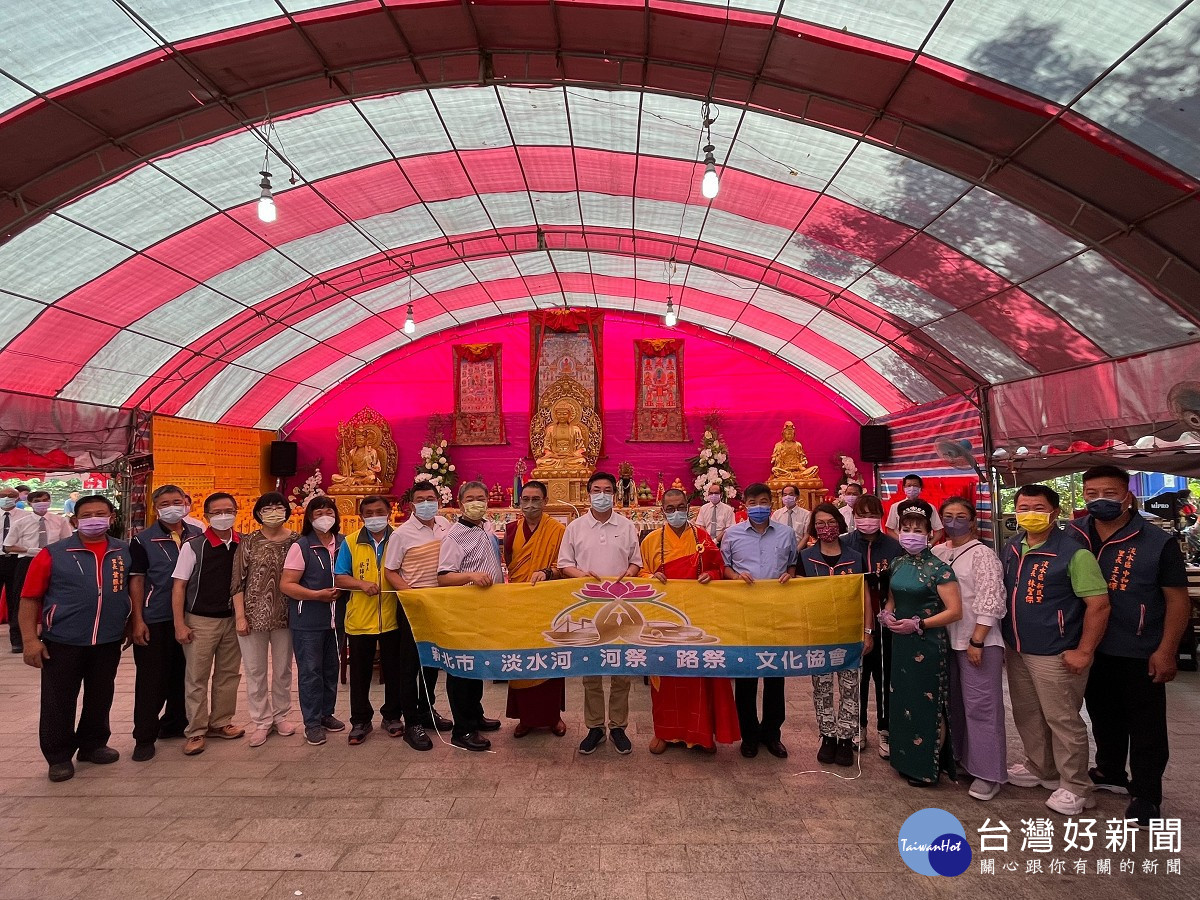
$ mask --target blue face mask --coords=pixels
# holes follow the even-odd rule
[[[748,516],[751,522],[755,524],[761,524],[769,520],[771,513],[770,507],[764,506],[751,506],[746,508]]]
[[[679,529],[685,526],[688,520],[688,514],[686,510],[679,510],[666,514],[666,521],[674,528]]]
[[[1106,522],[1115,520],[1121,516],[1123,512],[1121,502],[1106,498],[1089,501],[1086,505],[1087,511],[1097,520]]]
[[[436,516],[438,509],[438,505],[437,501],[431,500],[424,500],[413,503],[414,513],[419,520],[424,521],[430,521]]]
[[[591,508],[597,512],[602,513],[606,512],[612,509],[614,499],[613,495],[605,493],[591,493],[590,498]]]

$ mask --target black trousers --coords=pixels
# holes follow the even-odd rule
[[[1147,659],[1112,656],[1097,652],[1090,670],[1085,699],[1096,745],[1096,766],[1106,777],[1120,779],[1129,763],[1131,795],[1157,805],[1162,801],[1162,779],[1169,757],[1165,684],[1155,684],[1147,673]]]
[[[780,740],[781,727],[785,719],[784,686],[785,679],[780,677],[762,678],[762,717],[760,722],[758,714],[758,678],[735,678],[735,701],[743,743],[755,744],[762,742]]]
[[[384,684],[384,702],[380,711],[384,721],[404,719],[407,725],[418,723],[417,701],[416,666],[407,662],[409,655],[405,650],[405,636],[402,628],[378,634],[366,635],[348,634],[350,706],[352,724],[369,724],[375,712],[370,700],[370,693],[376,649],[378,649],[382,679]],[[409,631],[407,640],[410,644],[412,639]]]
[[[477,731],[484,717],[482,702],[485,682],[481,679],[461,678],[447,672],[445,688],[454,724],[452,733],[454,737],[461,737],[471,732]]]
[[[420,670],[419,677],[423,679],[424,685],[417,684],[419,709],[422,719],[428,723],[432,722],[432,711],[436,703],[436,687],[441,670],[436,667],[420,665],[419,654],[411,628],[402,603],[397,603],[398,625],[405,641],[405,665],[415,671]]]
[[[872,651],[863,657],[862,673],[860,681],[860,723],[865,733],[867,722],[867,709],[870,692],[870,682],[874,680],[874,685],[877,731],[889,731],[890,677],[890,663],[892,648],[892,632],[881,626],[877,631]]]
[[[420,698],[422,714],[431,718],[433,709],[436,705],[436,688],[441,670],[436,667],[426,666],[421,668],[424,682],[424,690]]]
[[[17,583],[18,565],[21,558],[14,555],[0,553],[0,588],[3,588],[7,606],[11,646],[17,648],[23,647],[19,625],[20,598]],[[29,568],[26,562],[25,569]]]
[[[76,750],[86,754],[107,745],[110,735],[110,713],[114,695],[115,678],[121,655],[121,641],[91,646],[75,646],[44,640],[49,658],[43,660],[41,672],[41,693],[39,734],[42,753],[50,765],[68,762]],[[81,685],[83,690],[82,709],[77,722],[76,717]]]
[[[182,647],[176,639],[173,622],[148,623],[149,641],[146,646],[134,645],[133,650],[136,672],[133,718],[134,722],[133,736],[136,743],[154,743],[161,733],[182,734],[188,725],[184,696],[184,686],[186,662]],[[165,703],[166,711],[160,720]]]

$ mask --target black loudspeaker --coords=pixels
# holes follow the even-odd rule
[[[269,472],[272,477],[281,478],[295,476],[297,469],[297,443],[288,441],[273,441],[270,448],[269,467]]]
[[[881,463],[888,462],[892,455],[892,444],[890,427],[886,425],[865,425],[861,427],[860,444],[860,454],[862,461],[870,463]]]

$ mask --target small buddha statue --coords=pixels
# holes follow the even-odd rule
[[[793,422],[786,421],[783,428],[782,440],[776,443],[773,449],[771,459],[771,481],[793,481],[799,483],[820,483],[819,470],[817,466],[810,466],[801,444],[795,440],[795,430]]]
[[[380,483],[379,473],[383,470],[377,449],[369,443],[365,429],[358,429],[354,436],[354,447],[339,454],[339,466],[341,473],[331,475],[332,483],[346,487],[373,487]]]
[[[582,427],[573,421],[574,414],[570,404],[560,403],[552,409],[552,420],[545,429],[541,454],[536,462],[535,473],[583,473],[589,470],[585,454],[586,440]]]

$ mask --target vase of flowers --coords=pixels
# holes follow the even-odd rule
[[[719,485],[727,502],[734,499],[738,492],[738,484],[730,463],[728,447],[718,431],[719,417],[715,413],[706,418],[702,441],[697,454],[688,461],[694,477],[694,487],[697,495],[703,498],[711,485]]]
[[[441,436],[442,432],[432,425],[430,434],[420,452],[420,462],[415,468],[415,481],[427,480],[434,486],[438,493],[442,507],[450,506],[454,499],[454,487],[458,479],[455,465],[451,463],[448,454],[448,442]]]
[[[312,475],[305,479],[302,485],[292,488],[289,499],[293,512],[303,512],[313,497],[325,495],[320,485],[323,477],[320,468],[320,461],[318,461]]]

